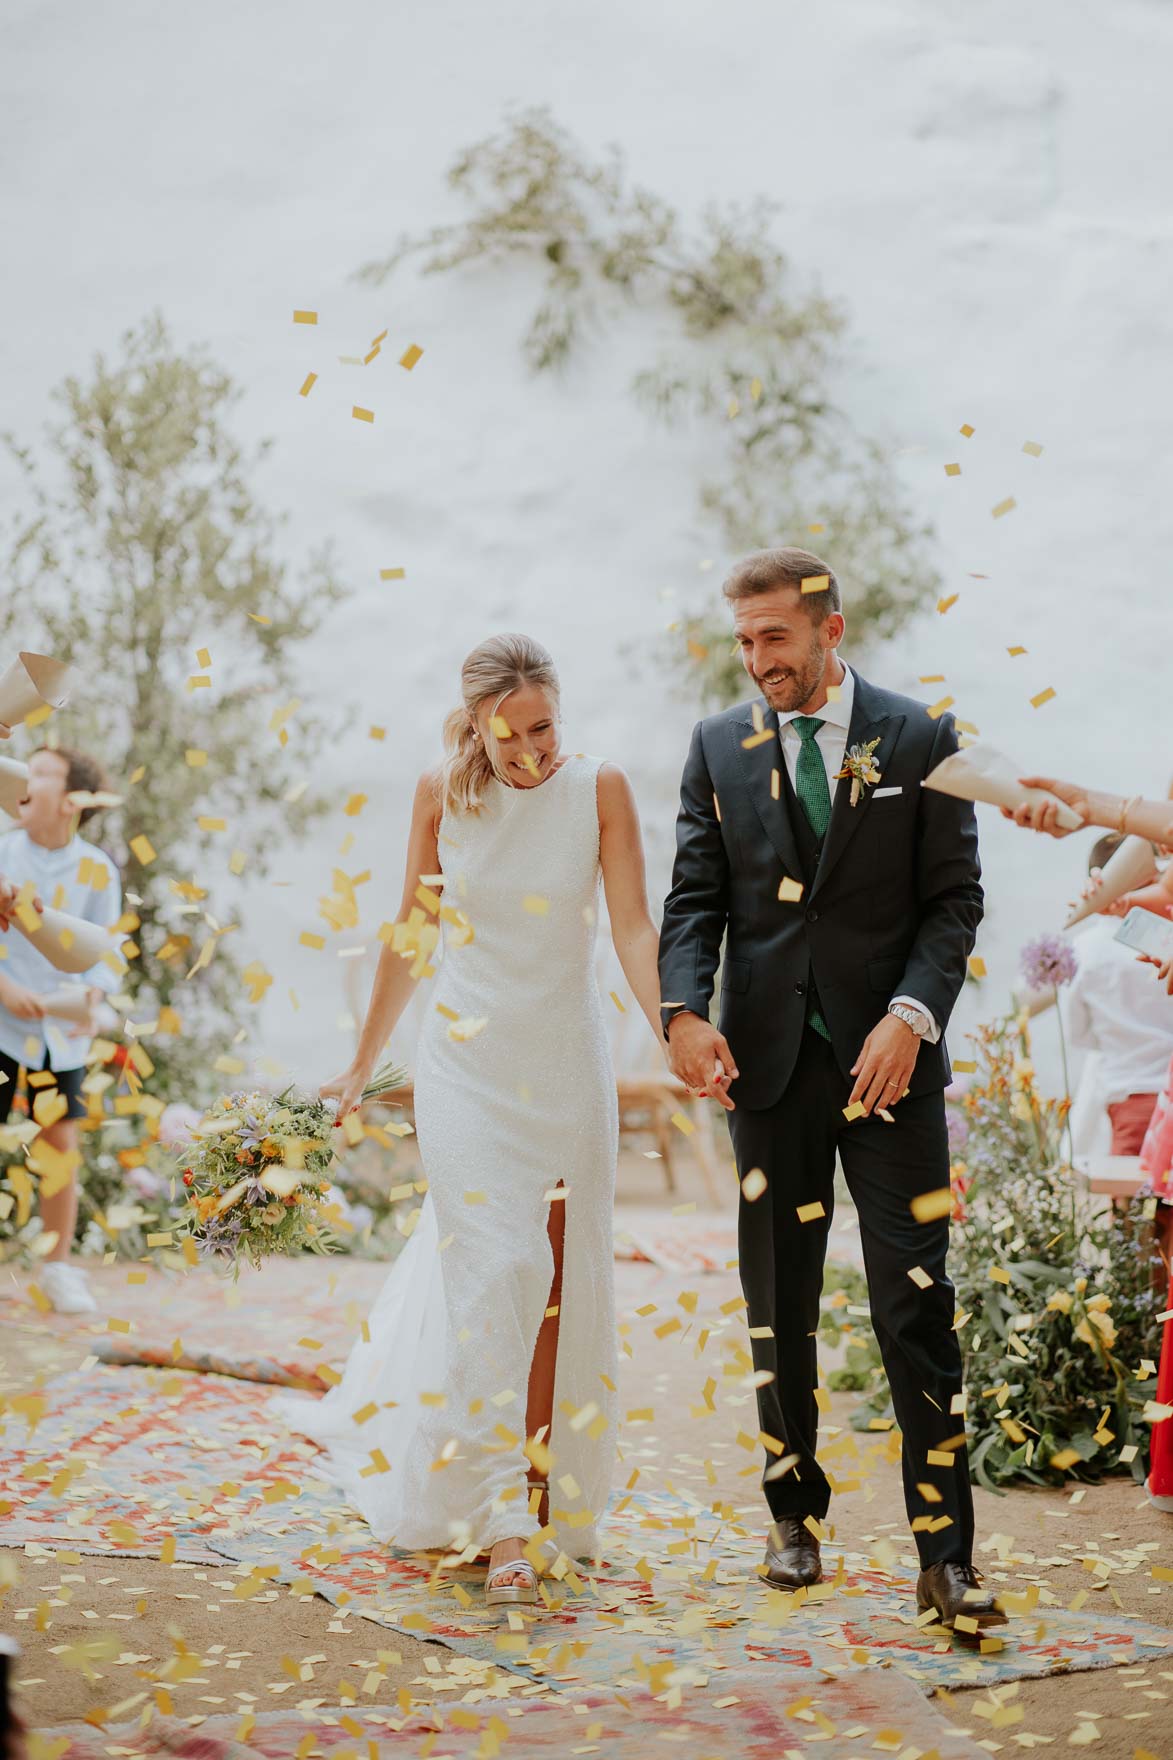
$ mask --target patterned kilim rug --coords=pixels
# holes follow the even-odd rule
[[[344,1360],[390,1267],[386,1264],[348,1258],[337,1260],[299,1260],[295,1279],[278,1259],[258,1269],[243,1267],[238,1282],[204,1264],[189,1273],[119,1265],[95,1267],[90,1273],[102,1310],[100,1317],[62,1315],[44,1311],[44,1297],[38,1302],[35,1276],[7,1289],[0,1301],[0,1326],[35,1324],[35,1329],[85,1341],[93,1355],[105,1362],[173,1367],[319,1391],[334,1383],[334,1365]]]
[[[170,1755],[176,1760],[307,1760],[316,1755],[346,1760],[396,1747],[461,1760],[512,1759],[598,1754],[613,1760],[648,1760],[649,1754],[676,1752],[690,1760],[804,1760],[813,1741],[822,1760],[874,1760],[883,1755],[906,1760],[982,1760],[983,1752],[966,1735],[952,1731],[913,1688],[897,1677],[873,1671],[829,1683],[776,1673],[765,1687],[741,1680],[682,1694],[683,1704],[669,1705],[667,1695],[592,1694],[573,1704],[550,1700],[523,1705],[498,1702],[470,1704],[405,1715],[395,1708],[358,1706],[332,1714],[320,1709],[206,1717],[192,1725],[158,1717],[146,1724],[109,1725],[101,1731],[77,1724],[41,1733],[29,1760],[106,1760],[106,1756]]]
[[[0,1544],[236,1562],[243,1597],[255,1591],[257,1570],[353,1613],[509,1671],[584,1691],[605,1682],[638,1681],[651,1667],[739,1673],[749,1666],[852,1674],[877,1664],[906,1676],[926,1693],[940,1686],[986,1684],[1143,1660],[1173,1652],[1173,1633],[1137,1620],[1048,1607],[1014,1620],[1003,1641],[988,1640],[982,1653],[916,1624],[911,1578],[848,1554],[833,1578],[803,1599],[767,1589],[756,1576],[761,1540],[700,1501],[634,1492],[616,1498],[607,1517],[608,1555],[601,1568],[580,1561],[544,1583],[546,1607],[504,1623],[480,1603],[481,1568],[442,1569],[439,1555],[398,1552],[376,1542],[315,1472],[316,1450],[267,1417],[268,1389],[232,1379],[97,1365],[59,1378],[5,1414],[0,1471]]]

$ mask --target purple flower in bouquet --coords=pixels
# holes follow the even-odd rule
[[[947,1110],[947,1133],[950,1156],[958,1156],[964,1149],[969,1137],[969,1126],[965,1116],[950,1106]]]
[[[1024,945],[1020,956],[1022,973],[1032,990],[1048,990],[1069,982],[1074,978],[1078,966],[1075,951],[1071,943],[1058,935],[1045,934]]]
[[[145,1165],[128,1168],[126,1175],[126,1184],[138,1197],[149,1200],[158,1197],[166,1188],[166,1183],[161,1176]]]
[[[244,1113],[243,1121],[238,1133],[241,1147],[252,1150],[260,1148],[268,1133],[265,1120],[252,1111]]]

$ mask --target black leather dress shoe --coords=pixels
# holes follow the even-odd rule
[[[917,1585],[917,1607],[921,1613],[934,1608],[942,1625],[963,1635],[972,1637],[989,1628],[1006,1624],[1007,1618],[992,1593],[983,1588],[981,1575],[970,1562],[945,1561],[933,1564],[920,1572]],[[956,1626],[960,1616],[962,1623]]]
[[[772,1524],[765,1554],[765,1580],[774,1586],[791,1589],[818,1584],[822,1578],[821,1555],[818,1541],[799,1516],[783,1516]]]

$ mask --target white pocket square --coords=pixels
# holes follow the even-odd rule
[[[902,787],[899,785],[884,787],[876,787],[873,791],[873,798],[877,799],[886,797],[890,797],[898,795],[902,793]]]

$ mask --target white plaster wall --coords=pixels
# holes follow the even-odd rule
[[[297,947],[335,865],[372,870],[362,941],[396,906],[412,782],[432,757],[462,654],[490,630],[523,627],[550,645],[563,671],[568,743],[626,764],[646,818],[653,894],[668,882],[676,782],[694,713],[652,663],[636,676],[617,650],[633,642],[650,657],[672,612],[716,591],[723,558],[694,516],[694,484],[707,436],[658,433],[631,406],[624,387],[657,346],[654,324],[634,316],[607,329],[562,379],[527,377],[516,347],[534,291],[524,272],[403,280],[376,292],[348,278],[398,236],[454,214],[442,176],[457,149],[496,125],[508,104],[544,103],[591,151],[618,141],[636,177],[692,215],[707,201],[773,196],[794,268],[849,304],[853,323],[840,397],[861,428],[884,439],[917,510],[936,523],[951,612],[931,611],[869,669],[886,684],[934,699],[917,675],[944,671],[961,713],[1022,760],[1155,792],[1173,769],[1169,692],[1171,148],[1173,15],[1159,0],[1127,0],[1109,9],[1041,4],[760,0],[396,5],[208,0],[200,7],[6,0],[0,98],[4,271],[0,382],[5,424],[29,438],[47,413],[48,389],[157,306],[182,342],[203,341],[244,386],[239,435],[278,440],[256,488],[291,519],[282,541],[291,560],[329,534],[356,596],[311,657],[316,684],[360,705],[356,736],[319,759],[331,787],[370,795],[352,852],[336,855],[350,822],[337,813],[312,847],[287,850],[272,884],[244,892],[241,947],[279,977],[251,1042],[316,1078],[349,1055],[342,961]],[[981,946],[991,971],[983,1011],[1004,995],[1022,938],[1056,923],[1081,861],[1078,847],[1029,839],[982,813],[990,915]],[[385,352],[367,371],[337,365],[387,325]],[[393,364],[410,341],[427,351],[410,377]],[[319,310],[318,329],[291,326],[294,306]],[[380,584],[379,567],[405,565],[406,583]],[[374,427],[350,419],[354,401],[376,409]],[[989,509],[1011,493],[1018,511],[996,522]],[[1038,712],[1028,698],[1049,684],[1059,696]],[[308,369],[321,375],[310,399],[295,395]],[[384,745],[364,738],[369,722],[388,726]],[[629,1029],[620,1059],[645,1055]]]

